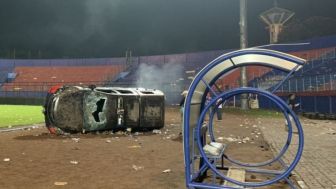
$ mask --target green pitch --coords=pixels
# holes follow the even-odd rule
[[[44,117],[42,113],[42,106],[34,106],[14,105],[0,105],[0,127],[16,126],[23,125],[29,125],[37,123],[41,123],[44,122]]]
[[[281,112],[272,110],[264,109],[250,109],[246,111],[242,110],[238,108],[226,108],[222,109],[225,110],[222,112],[229,113],[243,115],[252,116],[269,117],[283,117],[283,114]]]

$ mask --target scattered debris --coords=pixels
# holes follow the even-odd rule
[[[131,148],[129,149],[134,148],[141,148],[141,146],[139,145],[134,145],[132,146],[128,146],[128,148]]]
[[[237,139],[230,137],[225,138],[221,137],[222,139],[223,141],[223,139],[229,141],[229,142],[233,142],[237,141]]]
[[[297,182],[300,187],[300,188],[304,189],[307,188],[304,182],[305,181],[297,181]]]
[[[169,130],[167,128],[165,132],[164,133],[164,134],[168,134]]]
[[[73,141],[77,143],[80,141],[80,138],[72,138],[72,142]]]
[[[144,168],[144,166],[140,166],[132,165],[132,168],[136,171],[143,170]]]
[[[162,133],[161,130],[154,129],[152,132],[155,134],[161,134]]]
[[[134,134],[135,136],[142,135],[144,134],[141,132],[135,132]]]
[[[117,131],[119,132],[115,132],[114,134],[119,135],[123,135],[125,133],[122,131]]]
[[[328,132],[326,134],[332,135],[336,135],[336,131],[334,129],[330,128],[328,128]]]
[[[171,171],[171,169],[167,169],[163,171],[161,172],[163,173],[170,173]]]
[[[131,132],[132,130],[132,128],[127,128],[126,130],[127,132]]]
[[[108,139],[104,142],[108,143],[111,143],[111,140]]]
[[[245,137],[241,138],[238,136],[234,138],[232,137],[219,137],[218,140],[225,140],[229,142],[238,142],[239,144],[242,143],[246,143],[251,140],[254,140],[249,138],[251,137]]]
[[[245,143],[251,139],[248,137],[244,137],[242,140],[243,143]]]
[[[9,162],[10,160],[10,158],[4,158],[3,161],[5,162]]]
[[[69,184],[66,182],[54,182],[54,185],[59,186],[63,186]]]
[[[72,160],[71,162],[70,160],[70,163],[76,165],[80,163],[77,161]]]
[[[165,140],[167,139],[168,140],[173,138],[177,135],[173,134],[171,134],[165,137],[162,138]]]

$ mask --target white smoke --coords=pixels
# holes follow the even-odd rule
[[[143,63],[139,66],[137,78],[137,87],[150,88],[156,89],[163,90],[169,85],[173,86],[177,84],[179,83],[177,83],[183,76],[184,69],[182,65],[177,63],[171,63],[160,65],[150,65]]]

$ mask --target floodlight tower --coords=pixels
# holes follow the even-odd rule
[[[274,2],[274,7],[260,14],[260,17],[268,26],[269,31],[270,35],[270,42],[271,44],[279,42],[278,41],[278,37],[283,28],[283,26],[289,19],[293,17],[295,13],[291,11],[281,8],[279,8],[276,0]]]
[[[247,30],[247,0],[240,0],[240,23],[239,21],[240,29],[240,48],[243,49],[247,48],[248,44],[248,38],[247,40],[248,35]],[[247,87],[247,74],[246,67],[241,67],[240,70],[240,83],[241,87]],[[247,96],[247,94],[241,94],[241,109],[246,110],[248,109]]]

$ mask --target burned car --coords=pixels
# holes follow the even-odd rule
[[[44,111],[46,126],[51,133],[55,133],[59,130],[72,133],[79,132],[83,132],[124,129],[128,128],[135,129],[161,129],[164,125],[164,103],[165,99],[164,94],[160,90],[139,88],[100,87],[60,86],[54,86],[49,91],[45,102]]]

